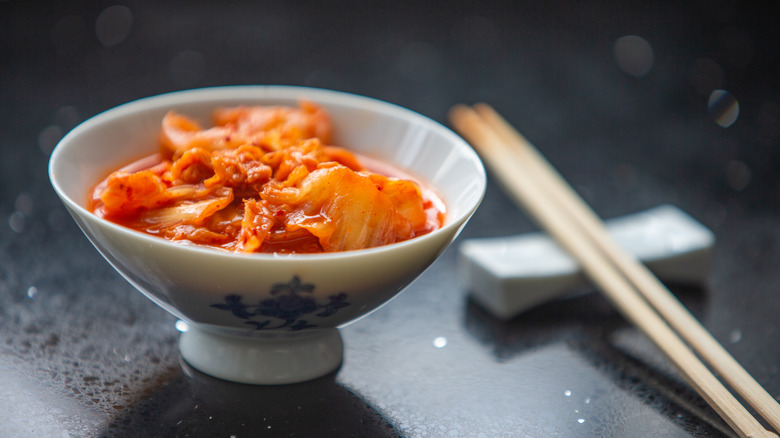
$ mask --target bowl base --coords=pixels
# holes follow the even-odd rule
[[[321,329],[270,337],[235,336],[219,334],[190,325],[189,329],[181,334],[179,341],[179,348],[183,359],[196,369],[204,373],[221,379],[240,383],[269,385],[297,383],[314,379],[325,375],[335,370],[341,365],[343,356],[343,343],[338,329]]]

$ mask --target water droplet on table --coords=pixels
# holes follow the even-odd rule
[[[446,337],[438,337],[434,339],[433,343],[434,347],[438,348],[442,348],[446,346],[448,342]]]

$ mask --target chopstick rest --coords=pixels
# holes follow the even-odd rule
[[[544,233],[538,232],[507,237],[474,239],[465,240],[459,247],[459,273],[461,283],[467,288],[475,302],[500,319],[506,320],[541,304],[588,288],[589,283],[576,261]],[[680,284],[701,284],[706,281],[715,239],[713,232],[674,205],[662,205],[644,211],[606,221],[607,230],[619,245],[642,262],[662,280]]]

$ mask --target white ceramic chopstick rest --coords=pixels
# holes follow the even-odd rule
[[[540,232],[506,237],[465,240],[459,247],[460,280],[476,302],[500,319],[509,319],[533,307],[554,299],[587,289],[588,282],[577,263],[546,234]],[[706,280],[715,239],[711,231],[675,206],[663,205],[645,211],[605,221],[607,229],[619,245],[643,262],[663,281],[686,284],[701,284]]]

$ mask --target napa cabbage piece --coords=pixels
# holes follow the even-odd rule
[[[329,252],[359,249],[384,245],[413,237],[414,229],[409,219],[396,208],[393,200],[367,175],[355,172],[343,165],[336,164],[318,168],[304,177],[294,186],[287,187],[282,184],[268,184],[261,194],[261,199],[282,209],[286,228],[292,231],[302,228],[317,237],[324,251]],[[412,212],[411,216],[416,218],[418,214],[425,214],[420,201],[418,211]]]

